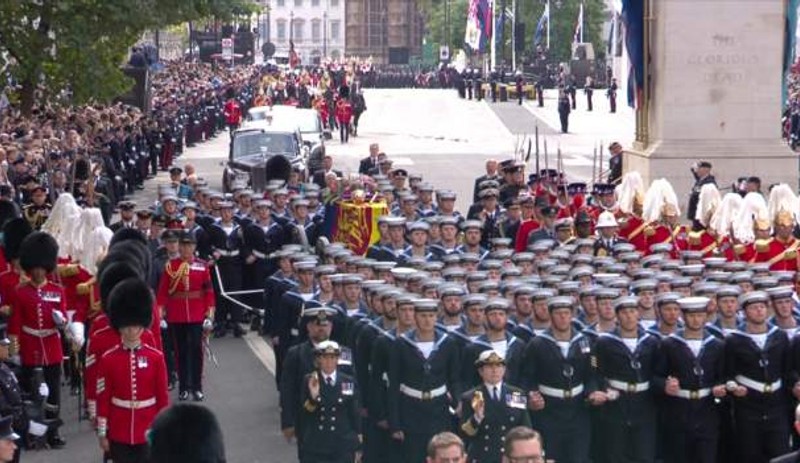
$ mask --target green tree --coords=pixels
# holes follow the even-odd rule
[[[146,30],[210,16],[225,19],[238,14],[247,14],[256,8],[249,0],[27,0],[23,1],[5,0],[0,5],[0,60],[8,61],[0,64],[20,86],[19,101],[22,112],[29,113],[37,101],[45,101],[64,89],[70,89],[74,102],[81,103],[94,99],[105,101],[124,92],[131,84],[119,68],[125,61],[129,48]]]

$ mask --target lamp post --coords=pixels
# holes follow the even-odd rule
[[[326,8],[323,14],[323,59],[327,59],[327,41],[328,37],[327,26],[328,21],[327,0],[326,2]]]
[[[291,11],[290,12],[290,16],[289,29],[290,27],[289,35],[290,47],[293,42],[293,37],[294,27],[293,29],[294,14],[293,10]]]

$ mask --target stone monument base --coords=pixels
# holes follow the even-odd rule
[[[685,217],[689,193],[695,181],[690,168],[696,161],[703,160],[713,163],[712,173],[715,177],[723,195],[730,191],[732,183],[742,176],[756,176],[762,179],[762,192],[767,196],[769,185],[776,183],[787,183],[792,189],[797,190],[800,161],[783,140],[777,137],[775,139],[761,140],[663,140],[653,144],[643,151],[638,151],[634,148],[625,152],[623,160],[623,172],[639,171],[646,186],[654,180],[661,178],[667,178],[673,186],[681,203],[681,213]]]

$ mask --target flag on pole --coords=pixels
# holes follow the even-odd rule
[[[622,19],[625,30],[625,45],[628,53],[630,64],[627,93],[629,106],[636,108],[640,107],[643,98],[644,80],[645,47],[644,34],[644,0],[623,0]]]
[[[290,68],[294,69],[294,68],[298,67],[300,63],[300,59],[295,49],[295,47],[293,41],[290,41],[289,58],[289,62]]]
[[[534,40],[534,48],[542,43],[546,32],[545,28],[549,27],[550,17],[550,13],[549,4],[550,3],[546,4],[543,12],[538,21],[537,26],[535,33]]]
[[[573,43],[581,43],[583,38],[583,28],[584,12],[583,5],[581,2],[580,6],[579,13],[573,39]]]
[[[503,45],[501,41],[503,40],[504,33],[504,29],[506,18],[506,10],[501,8],[500,15],[496,19],[497,23],[495,29],[495,36],[496,44],[497,48],[502,49]]]
[[[470,0],[468,8],[467,23],[465,31],[465,43],[472,51],[480,53],[484,52],[487,41],[491,36],[493,19],[492,18],[491,7],[488,0]]]

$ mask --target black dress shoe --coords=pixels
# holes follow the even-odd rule
[[[180,391],[179,398],[178,396],[179,401],[187,401],[189,398],[189,392],[187,391],[182,391],[181,393]]]
[[[193,400],[196,402],[201,402],[204,400],[204,396],[203,392],[199,391],[194,391],[193,394]]]
[[[48,438],[47,442],[50,447],[55,449],[59,448],[63,448],[66,444],[66,442],[61,436],[57,435]]]
[[[237,324],[233,329],[233,333],[234,337],[239,338],[243,336],[244,334],[244,330]]]

